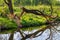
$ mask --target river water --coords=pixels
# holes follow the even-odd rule
[[[41,36],[34,38],[29,38],[25,40],[46,40],[47,37],[48,39],[50,32],[48,29],[46,30],[45,31]],[[8,40],[10,35],[11,34],[0,34],[0,40]],[[14,36],[13,40],[21,40],[22,37],[21,36],[19,32],[15,32],[14,35]],[[55,33],[53,31],[53,40],[60,40],[60,33],[59,32]],[[25,34],[32,33],[36,31],[37,30],[32,30],[34,31],[24,31]]]

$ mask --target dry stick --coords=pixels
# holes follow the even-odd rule
[[[38,35],[34,37],[34,38],[42,35],[45,30],[43,31]]]
[[[24,11],[22,11],[19,17],[23,17],[22,16],[24,13]]]
[[[49,16],[44,14],[44,13],[40,11],[41,14],[40,15],[46,18],[47,22],[52,22],[46,17],[52,18],[54,17],[50,17],[52,16],[50,14]],[[52,12],[50,13],[52,14]]]
[[[35,36],[37,37],[41,35],[44,31],[42,31],[39,35]]]

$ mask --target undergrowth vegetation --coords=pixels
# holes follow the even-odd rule
[[[44,17],[36,15],[30,13],[26,13],[22,16],[21,21],[21,25],[22,23],[23,27],[33,27],[38,26],[45,25],[46,21],[46,19]],[[6,14],[10,13],[9,12],[8,8],[6,6],[4,7],[0,7],[0,27],[1,25],[9,29],[10,28],[17,28],[17,27],[16,23],[12,20],[9,20]],[[36,6],[32,6],[34,7],[30,6],[25,6],[25,8],[30,9],[36,9],[42,11],[47,15],[50,15],[50,10],[51,12],[50,7],[51,6],[43,5],[40,5]],[[59,6],[54,6],[53,9],[54,9],[53,14],[54,15],[58,14],[59,18],[60,16],[60,11],[59,13],[60,9]],[[13,7],[14,9],[14,13],[18,15],[20,15],[21,11],[20,7]],[[60,20],[60,18],[56,19],[59,20]]]

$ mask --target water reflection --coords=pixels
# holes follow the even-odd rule
[[[50,32],[48,29],[40,36],[35,38],[29,38],[25,40],[46,40],[47,37],[48,39]],[[19,32],[16,32],[15,31],[13,40],[21,40],[22,37],[21,36]],[[10,35],[11,34],[0,34],[0,40],[8,40]],[[57,33],[53,32],[53,40],[60,40],[60,33],[58,31]],[[37,30],[32,30],[34,31],[24,31],[25,34],[27,34],[30,33],[28,34],[35,32]]]

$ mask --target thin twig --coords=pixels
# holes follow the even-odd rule
[[[38,35],[34,37],[34,38],[42,35],[44,31],[43,31]]]

